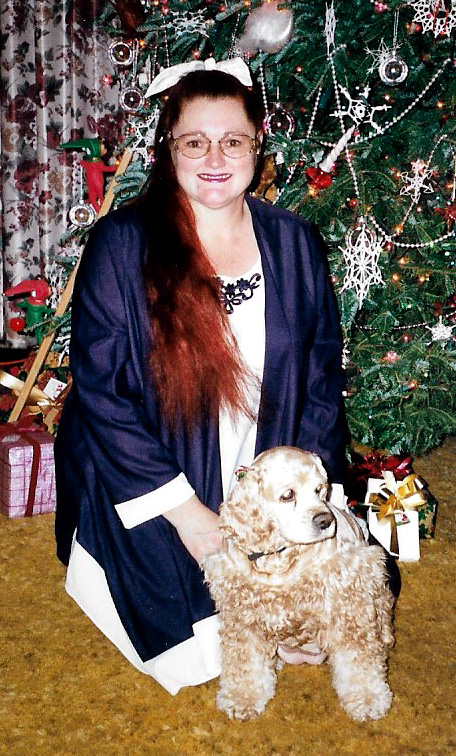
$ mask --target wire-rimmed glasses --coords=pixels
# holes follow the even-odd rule
[[[183,134],[176,138],[171,137],[170,140],[175,150],[185,156],[194,159],[205,157],[209,152],[212,141],[204,135],[196,133],[191,134]],[[236,159],[244,157],[253,151],[257,146],[257,138],[245,134],[233,133],[225,136],[217,142],[222,153],[227,157]]]

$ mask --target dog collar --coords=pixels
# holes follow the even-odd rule
[[[286,546],[284,546],[279,549],[275,551],[267,552],[254,552],[250,554],[247,555],[250,562],[251,561],[255,561],[261,557],[275,554],[283,552],[286,548],[290,548]]]

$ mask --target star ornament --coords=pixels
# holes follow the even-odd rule
[[[377,50],[372,50],[368,47],[365,48],[365,52],[373,58],[372,64],[367,72],[372,73],[376,70],[383,61],[390,51],[383,38],[382,38],[378,47]]]
[[[450,37],[453,30],[456,26],[456,0],[408,0],[407,4],[414,9],[415,13],[413,23],[420,24],[424,33],[429,31],[433,32],[435,38],[441,35]]]
[[[439,316],[438,323],[433,326],[426,326],[427,329],[431,331],[431,337],[432,341],[448,341],[452,336],[452,332],[456,326],[456,325],[448,326],[443,323],[442,316]]]

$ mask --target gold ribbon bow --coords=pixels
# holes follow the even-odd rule
[[[391,471],[383,471],[384,482],[378,492],[370,494],[369,501],[373,511],[377,512],[378,521],[389,520],[391,525],[391,540],[390,551],[399,555],[397,532],[396,512],[419,509],[426,505],[428,495],[424,488],[425,482],[416,474],[410,474],[402,481],[396,481]]]
[[[50,431],[55,418],[62,407],[71,387],[71,379],[61,392],[56,399],[52,399],[42,390],[38,386],[34,386],[31,390],[26,403],[29,408],[31,414],[43,414],[43,421]],[[7,372],[0,369],[0,384],[9,389],[18,397],[24,385],[24,382]]]

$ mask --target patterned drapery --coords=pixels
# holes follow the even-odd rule
[[[118,105],[119,89],[104,83],[102,77],[115,73],[108,54],[109,40],[96,23],[104,0],[0,0],[0,60],[1,82],[0,140],[1,160],[0,197],[2,267],[0,271],[0,293],[23,280],[41,275],[58,283],[60,267],[53,259],[63,253],[58,240],[69,227],[68,210],[78,200],[82,170],[79,165],[84,153],[57,149],[62,142],[83,137],[100,137],[114,147],[121,139],[122,114]],[[18,346],[25,345],[29,339],[13,333],[7,325],[13,309],[5,299],[0,310],[0,340]]]

